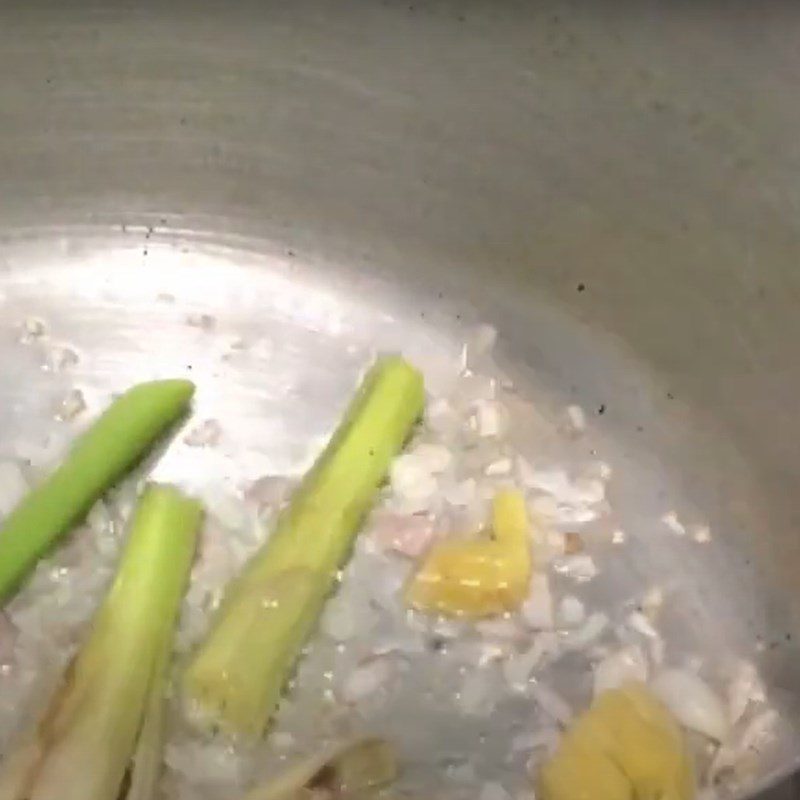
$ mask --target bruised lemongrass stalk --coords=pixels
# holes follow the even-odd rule
[[[231,583],[208,638],[196,654],[184,676],[183,689],[191,710],[200,718],[235,732],[257,735],[263,731],[278,702],[284,684],[302,646],[313,629],[358,528],[388,470],[391,461],[407,439],[424,406],[424,386],[420,373],[398,356],[380,359],[367,374],[341,425],[280,516],[269,542],[252,558],[241,575]]]
[[[170,486],[150,485],[140,500],[114,582],[93,620],[87,640],[70,663],[38,723],[7,756],[0,767],[0,800],[118,800],[138,739],[160,740],[160,719],[164,685],[163,674],[169,658],[176,615],[191,566],[202,507]]]
[[[7,518],[0,529],[0,604],[8,598],[41,556],[87,512],[96,499],[128,469],[141,458],[150,446],[185,410],[194,392],[194,385],[189,381],[176,379],[155,381],[136,385],[119,397],[75,443],[63,462],[52,475],[29,493]]]

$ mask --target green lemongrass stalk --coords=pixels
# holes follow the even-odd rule
[[[93,620],[89,636],[65,672],[41,719],[0,765],[0,800],[118,800],[140,733],[147,732],[147,717],[160,707],[156,693],[163,693],[163,674],[171,649],[173,627],[194,555],[197,533],[202,514],[200,505],[169,486],[151,485],[144,491],[133,521],[131,531],[113,584]]]
[[[281,692],[301,648],[312,631],[341,566],[349,554],[355,534],[389,468],[392,458],[399,452],[424,408],[424,388],[421,374],[399,357],[381,358],[366,376],[342,423],[278,519],[270,539],[230,585],[209,636],[190,663],[183,680],[184,694],[191,710],[197,717],[234,732],[257,735],[264,730],[279,700]]]
[[[88,511],[99,496],[144,455],[151,445],[186,409],[194,391],[194,385],[188,380],[161,380],[136,385],[115,400],[93,425],[78,439],[56,471],[28,494],[7,518],[0,529],[0,603],[8,599],[40,557]]]

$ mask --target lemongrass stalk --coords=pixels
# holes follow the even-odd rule
[[[301,648],[312,631],[341,566],[346,559],[359,526],[387,472],[392,458],[399,452],[424,408],[424,386],[420,373],[398,356],[380,359],[368,373],[337,431],[278,519],[274,532],[264,547],[250,560],[242,574],[230,584],[209,636],[191,661],[183,680],[184,695],[197,716],[231,731],[257,735],[264,730],[279,700],[281,692]]]
[[[136,385],[119,397],[75,443],[63,462],[52,475],[29,493],[7,518],[0,529],[0,604],[9,597],[42,555],[88,511],[97,498],[141,458],[150,446],[186,409],[195,389],[190,381],[177,379],[156,381]]]
[[[127,543],[114,582],[94,618],[87,639],[66,670],[42,718],[0,765],[0,800],[118,800],[146,713],[153,700],[152,691],[166,662],[165,650],[170,650],[175,619],[192,562],[201,514],[200,505],[169,486],[152,485],[146,489],[138,506]]]

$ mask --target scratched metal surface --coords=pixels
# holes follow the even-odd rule
[[[608,408],[599,426],[634,487],[643,474],[704,513],[723,534],[707,562],[685,565],[723,642],[745,648],[760,637],[769,645],[761,664],[787,721],[798,722],[798,570],[800,551],[796,534],[798,342],[798,106],[789,102],[798,70],[796,9],[776,5],[759,11],[674,8],[657,2],[622,14],[622,4],[601,14],[563,4],[380,5],[350,0],[340,3],[186,5],[75,3],[0,8],[0,205],[2,318],[0,447],[62,431],[51,412],[67,385],[81,385],[91,406],[135,379],[177,373],[194,376],[200,388],[196,414],[226,419],[222,448],[197,457],[178,449],[158,465],[159,474],[191,485],[301,469],[333,424],[359,369],[374,348],[402,349],[422,361],[453,356],[469,323],[485,319],[498,325],[505,364],[538,396]],[[16,342],[19,323],[29,314],[46,318],[52,335],[76,347],[83,357],[69,376],[42,371],[41,353]],[[790,737],[779,760],[763,767],[767,783],[791,769],[799,756]],[[229,354],[230,343],[248,335],[269,342],[254,356]],[[185,324],[197,312],[215,315],[213,332]]]

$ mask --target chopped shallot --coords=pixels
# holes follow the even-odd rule
[[[59,420],[66,421],[72,420],[86,409],[86,402],[82,391],[78,389],[72,389],[60,402],[56,416]]]
[[[554,626],[554,616],[553,601],[550,589],[548,575],[537,571],[531,576],[529,594],[522,606],[521,613],[525,622],[534,630],[551,630]]]
[[[341,696],[343,701],[350,704],[355,704],[372,695],[387,683],[394,673],[394,663],[389,656],[380,656],[364,662],[347,675],[341,690]]]
[[[593,612],[586,620],[582,626],[568,633],[563,639],[563,643],[569,650],[580,650],[585,648],[597,641],[605,632],[609,623],[609,618],[604,612]]]
[[[751,662],[742,660],[737,663],[727,688],[728,714],[731,724],[736,724],[744,715],[751,702],[756,703],[766,701],[765,691],[755,667]]]
[[[577,598],[571,595],[567,595],[560,601],[558,609],[558,622],[561,627],[573,628],[583,623],[586,617],[585,605]]]
[[[647,661],[641,647],[637,645],[630,645],[622,648],[606,657],[594,667],[594,691],[595,697],[606,690],[618,688],[628,681],[634,680],[643,682],[647,681],[648,668]]]
[[[491,400],[480,400],[475,405],[474,428],[480,437],[497,437],[502,435],[505,431],[507,423],[505,409],[499,402]]]
[[[529,690],[534,699],[544,712],[553,720],[563,726],[567,726],[572,718],[573,712],[571,707],[564,698],[548,685],[534,679],[529,682]]]
[[[220,423],[214,419],[207,419],[202,422],[191,430],[184,438],[184,442],[191,447],[213,447],[218,444],[222,433],[222,429]]]
[[[559,639],[553,632],[543,632],[536,636],[532,646],[526,651],[507,660],[503,666],[504,677],[512,689],[519,692],[524,692],[526,688],[531,674],[542,661],[558,653],[559,649]]]
[[[380,549],[385,551],[390,550],[411,558],[417,558],[425,552],[435,537],[435,527],[432,519],[427,514],[404,514],[386,511],[376,514],[371,530],[372,539]]]
[[[582,553],[571,555],[566,555],[555,560],[553,568],[560,574],[573,579],[579,582],[586,582],[595,578],[599,571],[593,559],[589,554]]]

